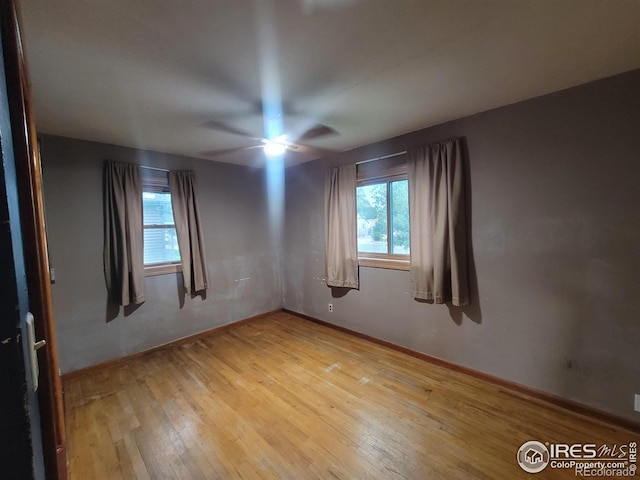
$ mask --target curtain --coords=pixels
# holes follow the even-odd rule
[[[327,286],[338,287],[359,288],[357,242],[356,207],[356,165],[350,165],[328,169],[325,185],[325,238],[326,270]]]
[[[196,200],[195,189],[195,174],[191,171],[170,171],[169,180],[172,206],[180,253],[186,292],[190,294],[205,290],[208,286],[208,272],[202,230],[201,218]]]
[[[123,306],[142,303],[145,299],[143,246],[142,186],[138,165],[113,162],[105,162],[104,174],[104,269],[107,288],[111,301]]]
[[[467,264],[467,237],[463,163],[461,139],[453,139],[408,152],[408,176],[409,192],[411,263],[410,270],[411,293],[414,298],[441,303],[451,300],[453,305],[460,306],[469,304],[469,294]]]

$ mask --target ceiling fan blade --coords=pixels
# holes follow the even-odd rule
[[[216,150],[201,152],[203,156],[210,157],[214,157],[222,155],[229,154],[237,152],[250,150],[259,148],[263,148],[263,145],[254,145],[252,146],[238,147],[226,149]]]
[[[289,141],[286,145],[287,150],[294,153],[322,156],[331,155],[329,154],[336,153],[331,150],[315,147],[310,146],[297,143],[291,143]]]
[[[326,125],[321,124],[317,124],[312,127],[303,133],[302,135],[298,137],[297,141],[306,141],[311,140],[322,137],[337,134],[336,130]]]
[[[254,136],[249,133],[245,131],[220,121],[211,120],[202,124],[204,127],[236,135],[252,139],[256,141],[261,141],[262,139]]]

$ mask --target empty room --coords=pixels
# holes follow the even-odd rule
[[[261,0],[159,1],[18,0],[2,2],[3,99],[1,116],[3,281],[0,354],[9,387],[3,389],[2,464],[10,479],[390,479],[635,478],[640,424],[640,3],[635,0],[511,0]]]

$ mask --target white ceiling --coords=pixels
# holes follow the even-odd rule
[[[640,0],[629,0],[217,0],[22,0],[23,34],[30,71],[37,124],[40,132],[209,159],[203,152],[252,144],[251,140],[205,127],[206,121],[221,121],[259,137],[265,136],[259,106],[262,98],[271,102],[285,101],[283,129],[291,139],[317,121],[336,129],[340,134],[306,143],[327,149],[342,151],[428,126],[640,67]],[[251,165],[263,162],[260,149],[213,157],[217,161]],[[288,165],[315,158],[288,153]]]

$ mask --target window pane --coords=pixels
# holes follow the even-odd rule
[[[144,228],[144,265],[148,264],[168,262],[176,262],[180,261],[180,256],[175,227],[162,227],[160,228]]]
[[[158,193],[145,191],[143,194],[143,213],[144,225],[167,225],[167,227],[159,228],[144,228],[144,265],[157,263],[176,262],[180,261],[179,251],[171,204],[171,198],[170,193]]]
[[[170,193],[161,193],[143,192],[143,213],[144,225],[174,225],[174,220],[172,210]]]
[[[388,253],[387,234],[387,183],[383,183],[357,187],[357,224],[358,230],[357,234],[358,247],[358,251],[362,252],[377,253]]]
[[[410,241],[409,230],[408,180],[390,181],[391,221],[391,230],[392,234],[391,241],[391,253],[396,254],[410,254],[409,245]]]

